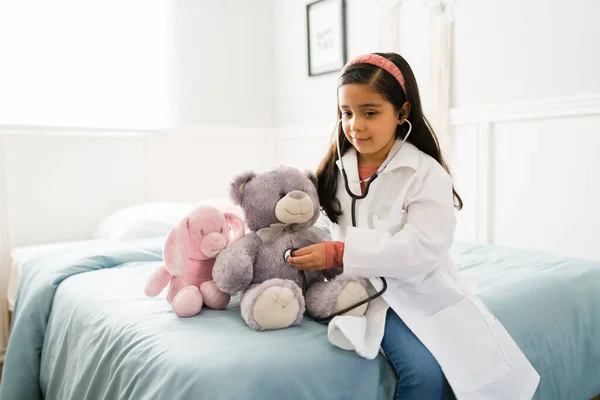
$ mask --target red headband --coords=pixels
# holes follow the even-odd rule
[[[404,92],[406,95],[405,81],[402,73],[398,67],[391,61],[384,57],[380,56],[376,54],[364,54],[366,55],[361,55],[348,62],[344,67],[343,71],[349,66],[354,64],[363,63],[371,64],[376,66],[386,71],[392,75],[398,81]]]

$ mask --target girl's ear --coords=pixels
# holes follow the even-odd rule
[[[230,189],[230,198],[235,205],[239,205],[242,203],[244,192],[244,186],[252,179],[257,175],[253,171],[248,171],[240,174],[236,176],[231,184]]]
[[[411,108],[410,102],[406,101],[402,106],[399,112],[398,119],[400,124],[404,123],[404,120],[407,119],[410,114]]]

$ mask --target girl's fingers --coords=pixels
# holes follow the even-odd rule
[[[301,265],[311,261],[312,259],[312,254],[306,254],[308,255],[293,256],[288,258],[288,263],[293,264]]]
[[[293,267],[300,270],[314,271],[315,270],[321,270],[325,269],[325,265],[322,264],[315,261],[310,261],[310,262],[303,264],[292,264]]]
[[[313,245],[305,247],[293,251],[293,257],[304,256],[312,253],[313,249],[312,250]]]

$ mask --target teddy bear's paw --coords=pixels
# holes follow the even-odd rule
[[[183,318],[195,316],[199,313],[202,307],[203,303],[202,297],[197,287],[193,286],[188,286],[181,289],[173,299],[172,304],[172,308],[176,315]]]
[[[305,303],[302,291],[294,281],[284,279],[274,278],[258,284],[250,285],[248,289],[242,293],[240,300],[240,310],[243,318],[250,328],[259,331],[263,331],[269,329],[280,329],[299,324],[302,320],[305,309]]]
[[[230,295],[219,290],[216,285],[214,281],[210,280],[205,282],[200,285],[200,292],[202,296],[204,304],[208,307],[215,310],[220,310],[226,308],[230,301],[231,297]]]
[[[218,256],[213,269],[212,274],[217,288],[221,291],[232,295],[244,289],[250,284],[253,274],[253,258],[246,254],[235,252],[232,247],[224,249]],[[243,237],[240,241],[244,239]]]
[[[253,307],[253,317],[257,324],[264,329],[279,329],[291,326],[297,318],[300,308],[300,303],[296,297],[294,292],[289,288],[280,286],[273,286],[268,288],[259,295],[256,300]]]
[[[339,294],[336,303],[336,312],[340,311],[353,305],[369,297],[367,291],[363,285],[356,281],[349,281]],[[366,303],[345,313],[342,315],[360,316],[364,315],[368,307],[368,303]]]

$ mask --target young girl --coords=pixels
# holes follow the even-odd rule
[[[398,374],[397,399],[434,400],[454,395],[459,399],[531,399],[537,387],[540,378],[506,331],[480,301],[469,295],[460,282],[457,269],[449,254],[455,231],[454,208],[460,209],[463,203],[454,188],[435,135],[423,114],[416,80],[408,63],[398,53],[361,55],[347,64],[340,75],[338,90],[338,136],[329,149],[317,172],[319,197],[324,215],[319,225],[332,236],[330,241],[296,250],[287,261],[297,269],[316,270],[342,266],[345,274],[367,278],[377,291],[383,287],[380,277],[386,278],[388,288],[381,297],[371,302],[366,315],[370,327],[362,332],[347,315],[334,318],[329,327],[330,340],[336,345],[344,335],[348,340],[339,347],[354,349],[362,355],[374,359],[376,351],[365,355],[365,349],[381,348]],[[379,301],[384,304],[382,315],[373,304]],[[332,331],[337,329],[336,342],[332,341]]]

